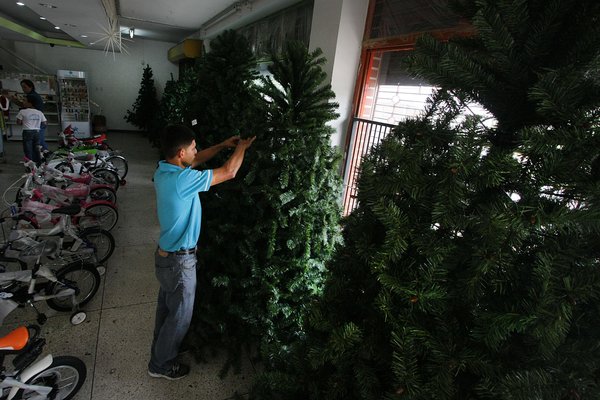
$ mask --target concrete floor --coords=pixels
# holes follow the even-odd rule
[[[109,133],[108,137],[113,148],[121,150],[128,160],[129,168],[126,185],[118,190],[119,222],[112,231],[116,242],[115,252],[110,259],[99,290],[94,299],[84,308],[87,312],[87,320],[79,326],[71,326],[68,313],[58,313],[48,309],[44,303],[39,303],[40,309],[50,317],[41,331],[47,340],[45,351],[57,355],[72,355],[80,358],[87,364],[88,378],[74,400],[175,399],[193,399],[222,400],[232,398],[236,393],[244,396],[248,391],[255,371],[249,359],[245,358],[240,375],[231,373],[222,380],[217,376],[225,358],[218,357],[205,364],[195,364],[190,354],[183,357],[192,367],[190,375],[182,380],[172,381],[148,377],[147,365],[153,328],[158,284],[154,275],[153,252],[157,243],[159,230],[156,216],[154,191],[151,179],[157,160],[157,153],[141,135],[134,133]],[[0,194],[23,173],[23,167],[18,163],[23,154],[20,142],[7,142],[5,146],[4,158],[0,158]],[[35,323],[34,311],[18,308],[11,313],[0,328],[0,336],[20,325]],[[56,147],[56,143],[50,142],[50,148]]]

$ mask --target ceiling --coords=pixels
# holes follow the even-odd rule
[[[101,50],[105,49],[110,38],[121,33],[120,38],[127,44],[130,28],[134,28],[134,39],[146,39],[178,43],[188,37],[209,38],[224,29],[239,27],[296,3],[301,0],[155,0],[151,2],[146,0],[21,0],[25,5],[21,6],[17,5],[17,0],[0,0],[0,39],[36,42]],[[114,29],[110,30],[111,20],[115,21]]]

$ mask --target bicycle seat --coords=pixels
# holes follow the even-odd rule
[[[92,154],[81,154],[75,156],[74,159],[78,161],[90,161],[94,160],[94,155]]]
[[[65,206],[54,209],[50,211],[54,214],[58,214],[75,215],[79,213],[81,209],[81,206],[77,204],[73,204],[71,205]]]
[[[20,350],[24,348],[29,340],[29,330],[25,327],[22,326],[17,328],[5,336],[0,338],[0,351],[11,351]]]

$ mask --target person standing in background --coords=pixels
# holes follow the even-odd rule
[[[33,107],[31,103],[26,100],[22,103],[23,107],[19,112],[16,117],[17,124],[23,125],[22,137],[23,145],[23,149],[26,157],[37,163],[41,162],[41,157],[39,149],[39,132],[46,124],[46,119],[43,113]]]
[[[35,85],[31,80],[27,79],[23,79],[20,83],[22,89],[26,96],[27,102],[35,109],[43,113],[44,109],[44,103],[42,98],[35,90]],[[44,123],[44,126],[40,128],[39,133],[39,144],[43,147],[44,151],[49,149],[45,140],[45,133],[46,127]],[[13,101],[22,108],[24,103],[13,97]]]
[[[8,137],[7,132],[7,123],[9,119],[9,113],[10,101],[8,95],[8,91],[2,88],[0,84],[0,129],[2,133],[4,140],[6,141]]]

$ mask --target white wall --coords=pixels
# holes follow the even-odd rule
[[[87,73],[90,99],[100,105],[102,114],[106,116],[108,129],[122,130],[137,129],[123,120],[127,109],[130,109],[138,95],[144,67],[148,63],[152,69],[154,80],[160,97],[165,85],[172,73],[174,78],[178,79],[178,66],[167,60],[167,51],[176,43],[169,43],[139,39],[126,43],[128,54],[124,53],[107,54],[102,51],[57,46],[51,47],[49,45],[25,42],[13,42],[10,47],[16,55],[50,74],[55,74],[58,69],[83,71]],[[21,62],[20,72],[38,73],[33,68]],[[2,58],[8,57],[7,53],[0,51],[0,63],[6,68],[15,62],[3,62]],[[100,110],[92,106],[91,111],[99,115]]]
[[[334,146],[344,147],[347,127],[352,118],[352,101],[357,76],[363,37],[368,8],[368,0],[315,0],[314,5],[310,42],[310,49],[321,48],[327,60],[324,70],[329,75],[332,88],[336,95],[336,100],[340,106],[338,110],[340,117],[329,125],[336,129],[331,141]]]

